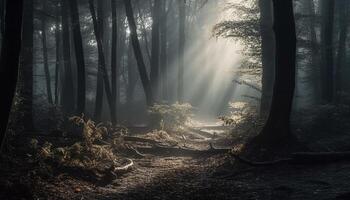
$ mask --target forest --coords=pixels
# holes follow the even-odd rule
[[[143,199],[216,200],[232,199],[241,200],[350,200],[350,84],[350,22],[350,0],[0,0],[0,200],[121,199],[139,200]]]

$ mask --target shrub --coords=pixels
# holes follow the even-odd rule
[[[193,107],[190,104],[186,103],[182,104],[178,103],[176,103],[171,105],[161,104],[157,104],[153,106],[149,109],[149,113],[154,116],[155,122],[159,127],[162,130],[176,130],[180,129],[189,124],[192,116]]]

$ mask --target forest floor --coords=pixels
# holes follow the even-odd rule
[[[329,164],[294,165],[286,164],[281,164],[259,167],[255,167],[235,162],[235,160],[227,154],[208,156],[174,155],[170,154],[156,155],[148,154],[141,158],[133,158],[134,165],[131,171],[120,176],[110,184],[104,185],[78,177],[73,174],[63,171],[53,175],[31,174],[31,164],[26,164],[23,158],[2,158],[0,170],[1,179],[0,184],[0,199],[127,199],[134,200],[145,199],[230,199],[293,200],[308,199],[306,200],[350,199],[350,162],[341,162]],[[336,130],[349,130],[349,123],[343,123],[335,129],[330,130],[305,123],[306,119],[297,119],[304,121],[294,128],[297,133],[303,133],[302,140],[311,141],[310,146],[313,151],[348,151],[350,146],[350,134]],[[189,131],[188,135],[184,136],[172,139],[177,139],[181,147],[200,150],[207,150],[213,148],[226,148],[239,147],[250,137],[237,132],[222,132],[222,127],[217,129],[197,131]],[[142,137],[147,133],[139,130],[137,136]],[[323,130],[314,134],[317,128]]]

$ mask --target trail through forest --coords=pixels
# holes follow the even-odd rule
[[[229,154],[221,153],[213,155],[198,154],[200,155],[192,155],[185,151],[181,153],[170,151],[163,154],[144,154],[137,158],[131,155],[134,165],[132,169],[108,182],[92,180],[68,171],[59,171],[51,175],[45,176],[41,175],[34,180],[35,187],[29,183],[14,181],[17,190],[28,190],[40,199],[144,199],[279,199],[348,199],[350,195],[348,191],[350,175],[348,171],[350,167],[350,162],[320,165],[296,165],[280,164],[268,166],[256,167],[237,162]],[[248,136],[237,133],[231,133],[227,127],[219,126],[208,126],[199,128],[192,128],[180,135],[172,134],[171,136],[165,133],[150,133],[145,127],[136,127],[130,130],[132,137],[158,141],[160,146],[168,146],[175,143],[174,148],[208,152],[212,149],[223,149],[233,147],[238,148],[246,141]],[[7,180],[14,180],[20,173],[29,173],[24,168],[22,172],[18,169],[16,174],[8,174]],[[130,144],[139,147],[146,147],[150,144],[131,140]],[[24,176],[22,177],[30,176],[30,173]],[[22,192],[18,195],[27,194]]]

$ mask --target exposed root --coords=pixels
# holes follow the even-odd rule
[[[134,165],[134,164],[133,160],[129,159],[127,159],[128,163],[126,165],[119,167],[117,167],[113,166],[114,169],[113,170],[114,173],[118,175],[120,175],[126,173],[130,171]],[[114,162],[115,164],[115,161]]]
[[[164,156],[209,156],[228,153],[231,149],[217,149],[211,148],[207,150],[198,150],[192,149],[178,148],[162,146],[154,146],[152,147],[141,147],[137,148],[139,151],[145,154],[150,154]]]
[[[234,158],[243,163],[252,166],[267,166],[279,164],[327,164],[335,162],[348,161],[350,161],[350,152],[296,152],[298,153],[294,153],[288,158],[275,160],[271,161],[257,162],[251,161],[240,156],[235,154],[232,155]]]

